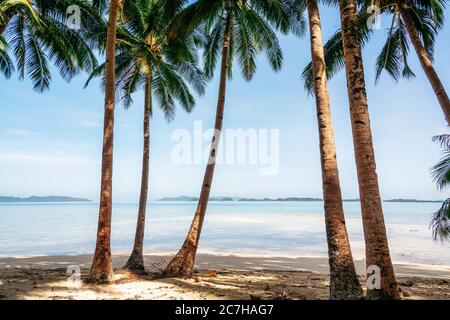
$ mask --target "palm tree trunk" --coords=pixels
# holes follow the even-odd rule
[[[339,0],[340,7],[341,25],[347,81],[355,156],[357,171],[366,249],[366,265],[379,267],[381,272],[381,288],[368,290],[368,297],[372,299],[400,299],[398,288],[390,255],[377,176],[374,150],[373,145],[365,84],[363,63],[357,27],[356,0]]]
[[[145,222],[147,202],[148,195],[149,175],[150,144],[150,116],[152,108],[151,83],[151,73],[146,78],[145,88],[144,125],[144,141],[142,165],[141,184],[140,200],[139,205],[138,217],[135,236],[134,246],[131,254],[125,266],[128,269],[139,272],[145,271],[143,255],[143,247],[145,227]]]
[[[414,23],[410,15],[411,10],[404,1],[397,1],[398,5],[401,16],[404,22],[411,41],[418,57],[421,65],[435,93],[443,111],[448,125],[450,125],[450,100],[448,95],[438,75],[433,66],[433,64],[426,50],[423,46],[420,38],[415,28]]]
[[[112,196],[113,147],[114,118],[115,78],[115,53],[116,29],[118,20],[119,10],[122,4],[122,0],[111,0],[110,4],[109,19],[107,33],[106,58],[105,75],[105,100],[103,145],[102,158],[101,185],[101,189],[99,215],[96,247],[90,272],[90,281],[103,283],[112,281],[113,275],[111,252],[110,242],[111,234]]]
[[[228,66],[230,41],[232,25],[232,16],[230,11],[227,11],[226,23],[222,53],[219,90],[215,124],[215,133],[213,138],[208,162],[205,172],[200,196],[198,204],[190,229],[182,247],[176,255],[170,262],[163,273],[164,276],[174,277],[181,276],[188,277],[192,275],[196,254],[206,211],[215,167],[215,160],[220,139],[220,135],[222,128],[226,91],[227,72]]]
[[[313,72],[319,132],[323,190],[325,215],[330,271],[330,299],[334,300],[353,299],[359,299],[363,298],[363,292],[358,280],[352,255],[345,221],[337,162],[333,128],[324,55],[320,17],[317,0],[307,0],[307,5],[310,29],[311,48]]]

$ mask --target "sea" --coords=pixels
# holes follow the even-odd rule
[[[322,201],[297,201],[293,202],[261,201],[210,201],[207,212],[198,252],[225,255],[295,257],[327,257],[327,251],[323,205]],[[10,257],[92,254],[95,244],[99,203],[0,203],[0,257]],[[383,207],[392,259],[396,263],[421,264],[443,266],[450,266],[450,245],[433,242],[429,225],[431,214],[439,208],[440,203],[400,203],[384,202]],[[179,249],[186,235],[196,208],[196,202],[164,201],[156,201],[148,203],[144,249],[149,254],[174,253]],[[138,203],[115,203],[113,207],[112,228],[112,253],[128,253],[132,248],[138,208]],[[356,259],[364,259],[364,240],[359,202],[344,202],[347,225],[353,254]]]

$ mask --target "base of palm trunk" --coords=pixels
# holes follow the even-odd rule
[[[358,279],[356,273],[343,271],[336,277],[331,276],[330,283],[330,300],[360,300],[364,299],[364,295]]]
[[[384,290],[379,290],[376,289],[372,290],[368,290],[367,293],[367,299],[370,300],[401,300],[400,291],[396,289],[390,292],[388,292]]]
[[[110,251],[108,250],[98,251],[96,248],[96,250],[88,278],[84,281],[87,283],[104,284],[112,283],[114,279],[114,275]]]
[[[112,283],[114,279],[114,275],[113,272],[105,271],[95,272],[91,271],[88,277],[84,281],[85,283],[94,284],[108,284]]]
[[[145,269],[144,262],[142,254],[137,253],[133,251],[133,252],[127,261],[123,269],[139,273],[145,273]]]
[[[188,278],[192,277],[194,265],[196,250],[192,249],[182,248],[178,254],[171,260],[165,269],[162,273],[162,277],[188,277]]]

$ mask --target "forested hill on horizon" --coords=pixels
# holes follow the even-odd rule
[[[83,198],[78,198],[66,196],[38,196],[22,197],[0,196],[0,202],[91,202],[91,200]]]
[[[307,197],[297,197],[275,198],[249,198],[231,197],[227,197],[219,196],[217,197],[212,197],[211,200],[214,201],[251,201],[255,202],[262,201],[280,202],[287,201],[323,201],[323,198]],[[416,203],[438,203],[443,201],[441,200],[429,200],[411,199],[407,199],[400,198],[396,199],[383,200],[383,202],[388,202],[395,203],[397,202],[402,203],[409,203],[407,202]],[[157,200],[158,201],[198,201],[198,197],[190,196],[178,196],[176,197],[164,197]],[[343,202],[359,202],[359,199],[344,199]]]

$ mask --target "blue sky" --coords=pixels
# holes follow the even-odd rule
[[[103,105],[103,94],[98,80],[83,90],[86,75],[82,75],[67,84],[54,72],[50,91],[40,95],[34,92],[29,81],[18,81],[17,77],[7,80],[0,75],[0,194],[16,196],[43,195],[64,195],[79,196],[97,200],[99,195]],[[281,36],[285,57],[283,69],[275,74],[266,63],[264,55],[259,60],[257,75],[252,82],[245,82],[237,72],[229,84],[225,110],[224,129],[280,129],[280,169],[278,175],[266,176],[260,175],[258,166],[221,165],[217,167],[212,190],[212,195],[260,197],[307,196],[322,197],[317,127],[314,100],[304,92],[300,76],[302,69],[310,59],[309,37],[299,38]],[[431,137],[446,130],[446,124],[439,105],[413,51],[410,55],[410,62],[417,77],[413,81],[403,80],[396,84],[385,73],[375,87],[374,80],[374,63],[391,22],[387,20],[382,23],[383,30],[376,30],[372,43],[364,49],[365,66],[369,103],[382,198],[416,198],[439,199],[446,198],[447,191],[438,192],[430,177],[430,167],[442,156],[439,147],[431,142]],[[209,85],[205,96],[200,98],[194,111],[188,115],[180,108],[174,121],[167,123],[159,110],[155,112],[152,123],[150,199],[179,195],[199,195],[204,165],[174,165],[171,161],[171,151],[175,144],[170,139],[173,131],[180,128],[192,130],[195,121],[203,121],[203,127],[213,127],[218,82],[216,77]],[[143,96],[139,93],[135,98],[135,103],[128,111],[118,105],[116,115],[115,148],[113,188],[115,201],[138,201],[141,164]],[[347,98],[345,77],[343,72],[329,83],[342,188],[345,198],[358,198],[358,192]],[[450,27],[446,27],[438,38],[435,57],[435,66],[446,88],[450,91],[450,70],[448,62]],[[323,30],[325,40],[339,27],[338,15],[335,9],[322,9]]]

